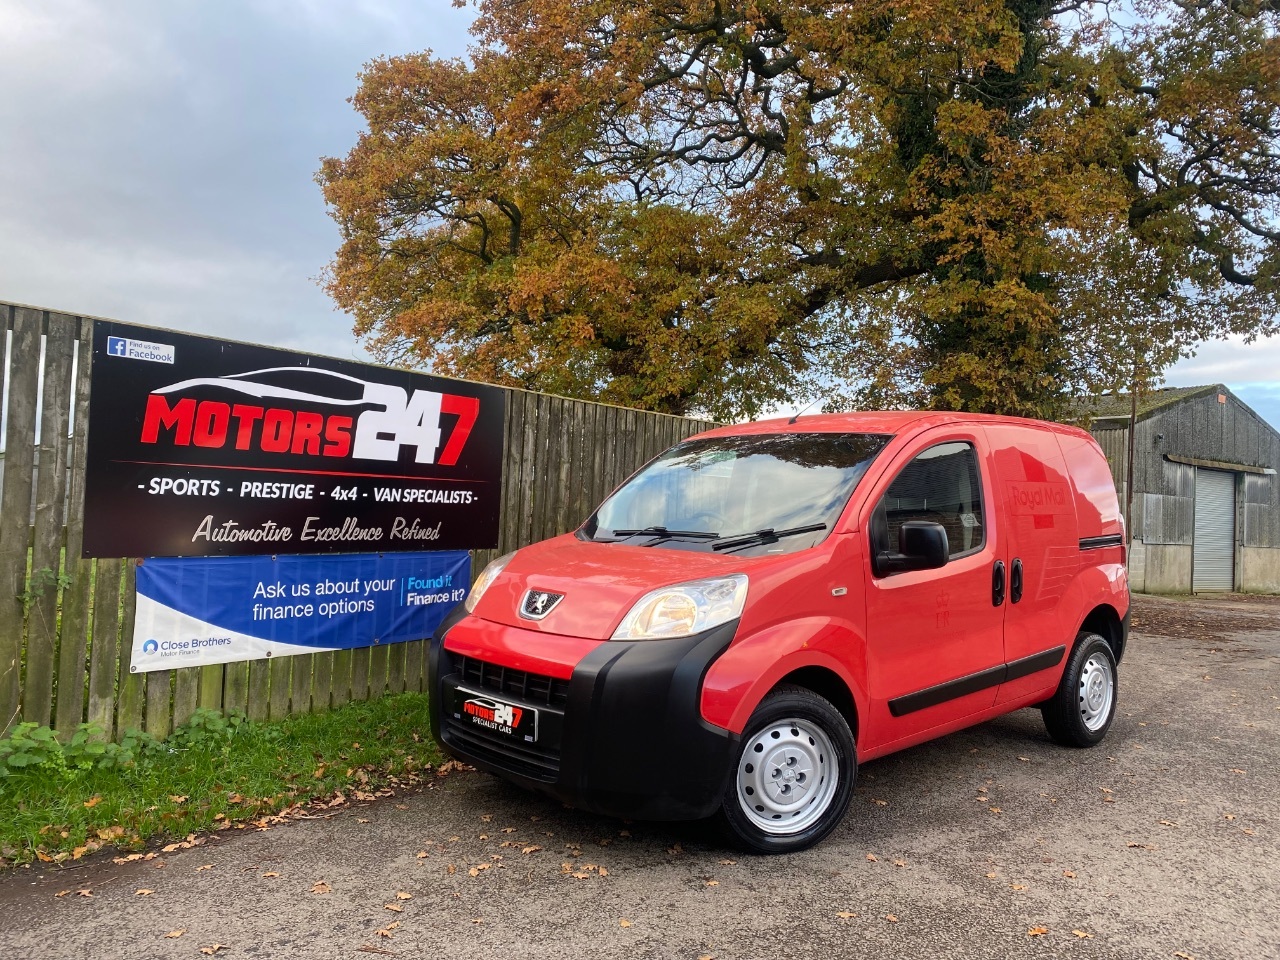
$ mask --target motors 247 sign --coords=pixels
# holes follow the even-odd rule
[[[504,397],[501,389],[396,370],[100,320],[95,323],[85,496],[84,557],[247,555],[482,549],[496,547],[500,501]]]

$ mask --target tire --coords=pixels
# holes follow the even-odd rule
[[[744,848],[755,853],[782,853],[804,850],[823,840],[842,820],[851,799],[857,769],[854,738],[843,715],[827,700],[807,688],[786,685],[770,693],[757,707],[744,731],[721,806],[720,819],[731,839]]]
[[[1053,697],[1040,706],[1048,735],[1060,745],[1081,748],[1094,746],[1103,740],[1115,716],[1118,689],[1117,666],[1111,646],[1100,635],[1082,631],[1077,637],[1057,690]]]

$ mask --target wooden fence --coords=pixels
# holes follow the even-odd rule
[[[424,641],[145,673],[130,673],[136,560],[81,560],[86,436],[93,318],[0,302],[5,337],[0,338],[0,367],[8,397],[1,415],[4,441],[0,497],[0,732],[21,720],[51,725],[65,734],[87,720],[115,736],[138,728],[163,737],[200,707],[242,711],[255,720],[327,709],[352,701],[424,688]],[[628,474],[673,443],[710,426],[707,422],[508,389],[506,398],[504,477],[498,550],[473,552],[473,574],[495,555],[573,528]]]

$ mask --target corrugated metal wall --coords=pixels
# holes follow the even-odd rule
[[[1194,531],[1195,466],[1165,460],[1167,455],[1276,469],[1280,467],[1280,434],[1228,392],[1223,394],[1225,402],[1219,402],[1217,391],[1160,409],[1137,423],[1134,463],[1134,502],[1131,523],[1133,536],[1149,544],[1192,544]],[[1276,476],[1244,474],[1243,495],[1243,545],[1280,547],[1280,487]],[[1126,473],[1127,424],[1107,420],[1095,425],[1093,433],[1107,455],[1123,504]]]

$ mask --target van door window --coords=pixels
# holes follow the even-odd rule
[[[956,558],[979,550],[983,546],[985,529],[981,488],[976,453],[971,443],[956,441],[936,445],[919,454],[899,473],[877,506],[872,535],[876,548],[896,553],[899,549],[899,534],[903,523],[910,520],[925,521],[941,524],[947,532],[949,558]]]

